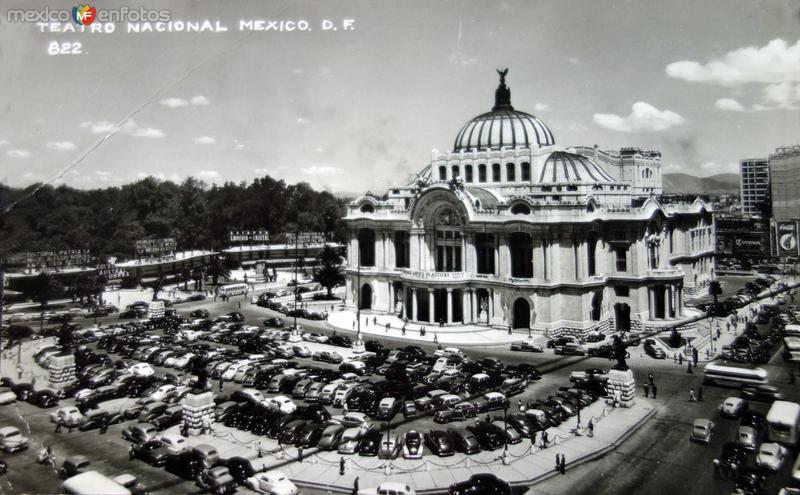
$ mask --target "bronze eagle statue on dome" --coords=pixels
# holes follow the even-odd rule
[[[500,81],[501,85],[505,85],[505,77],[510,69],[506,68],[502,70],[496,68],[496,72],[500,75]]]

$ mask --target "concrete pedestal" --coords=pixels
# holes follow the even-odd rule
[[[636,391],[635,382],[633,373],[630,369],[626,370],[612,370],[609,373],[609,377],[606,386],[607,393],[613,398],[619,396],[621,407],[631,407],[635,401]]]
[[[352,352],[355,354],[360,354],[365,352],[365,345],[363,341],[359,338],[353,343],[352,348]]]
[[[191,392],[185,396],[183,403],[183,420],[188,428],[188,434],[194,436],[201,434],[203,431],[203,422],[206,417],[209,424],[213,423],[215,406],[213,393],[209,391],[197,394]]]
[[[76,381],[76,369],[74,355],[56,355],[51,358],[48,366],[50,387],[57,390],[68,386]]]
[[[295,343],[302,342],[302,335],[299,329],[295,328],[290,333],[288,340],[289,343]]]

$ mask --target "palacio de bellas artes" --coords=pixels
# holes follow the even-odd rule
[[[497,70],[500,78],[491,110],[475,117],[459,128],[450,151],[435,151],[411,183],[390,188],[383,197],[367,194],[350,202],[345,220],[349,230],[346,305],[364,314],[395,315],[406,323],[441,326],[479,325],[511,332],[584,335],[593,331],[639,331],[674,324],[685,318],[684,299],[704,292],[713,276],[714,237],[711,205],[700,199],[662,198],[661,152],[633,147],[610,151],[594,146],[560,144],[545,122],[512,106],[509,69]],[[488,101],[488,91],[475,91],[476,111]]]

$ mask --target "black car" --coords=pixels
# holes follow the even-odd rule
[[[478,441],[474,434],[470,431],[466,429],[448,429],[448,434],[451,436],[455,450],[468,455],[479,453],[481,449]]]
[[[496,477],[495,475],[486,473],[472,475],[468,480],[450,485],[448,491],[448,495],[511,495],[511,489],[508,483]]]
[[[205,318],[209,318],[210,314],[208,310],[203,308],[200,308],[190,312],[189,316],[193,318],[197,318],[200,319]]]
[[[783,399],[783,396],[776,387],[769,385],[758,385],[754,386],[748,386],[743,388],[741,392],[741,397],[744,399],[766,402],[771,402]]]
[[[424,435],[425,446],[432,452],[440,457],[446,457],[455,454],[455,450],[453,447],[453,440],[450,436],[450,434],[443,430],[432,430]]]
[[[34,394],[34,390],[33,386],[29,383],[18,383],[20,384],[15,384],[10,387],[12,392],[16,393],[17,400],[22,401],[27,401],[30,396]]]
[[[751,467],[745,467],[740,470],[735,488],[735,492],[744,495],[757,495],[763,493],[764,491],[766,479],[762,471]]]
[[[284,321],[280,318],[274,317],[270,317],[272,318],[267,318],[264,322],[265,327],[280,328],[284,326]]]
[[[322,424],[307,423],[295,437],[295,445],[299,447],[314,447],[319,443],[322,433],[326,426]]]
[[[238,312],[232,312],[228,314],[233,322],[243,322],[245,319],[244,315]]]
[[[723,446],[720,456],[713,461],[715,465],[725,468],[727,468],[732,465],[739,467],[743,465],[747,458],[747,451],[743,445],[735,442],[725,442]]]
[[[242,457],[232,457],[225,463],[230,474],[239,485],[247,485],[247,479],[255,474],[255,471],[250,460]]]
[[[168,457],[170,454],[166,446],[159,440],[152,440],[139,444],[132,444],[129,453],[131,459],[139,459],[153,466],[158,467],[164,466]]]
[[[349,336],[338,335],[334,335],[329,338],[327,343],[330,345],[347,348],[352,347],[353,342]]]
[[[383,350],[384,348],[383,344],[378,341],[372,340],[367,340],[365,343],[365,350],[370,352],[374,352],[377,353]]]
[[[507,416],[507,423],[524,437],[529,438],[538,431],[542,429],[542,427],[523,414],[516,414]]]
[[[295,419],[283,427],[280,436],[280,441],[282,444],[291,445],[295,444],[307,423],[305,420],[301,420]]]
[[[188,450],[175,454],[169,455],[165,462],[165,467],[167,471],[180,477],[187,480],[195,480],[200,473],[205,469],[204,459],[203,455],[192,450]]]
[[[35,405],[41,408],[48,408],[57,406],[59,402],[59,398],[56,392],[52,390],[46,389],[37,391],[29,395],[27,401],[31,404]]]
[[[359,443],[357,450],[359,455],[364,456],[378,456],[380,445],[382,438],[382,434],[380,430],[370,430],[364,434]]]
[[[502,429],[493,424],[481,421],[474,426],[467,427],[467,430],[471,432],[477,439],[480,447],[483,450],[494,450],[503,446],[505,442],[505,435]]]

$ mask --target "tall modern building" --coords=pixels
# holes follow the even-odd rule
[[[772,211],[775,221],[791,221],[800,219],[800,145],[777,148],[775,152],[769,155],[769,165],[771,180]]]
[[[769,201],[770,183],[770,169],[769,160],[758,158],[756,159],[744,159],[740,161],[740,198],[743,216],[761,216],[765,202]]]
[[[543,120],[513,107],[503,71],[492,110],[474,117],[460,128],[450,151],[436,152],[411,183],[390,188],[384,197],[365,195],[350,203],[345,220],[349,233],[346,305],[394,315],[416,322],[477,325],[579,335],[594,329],[638,330],[671,324],[683,318],[684,297],[703,291],[711,280],[715,245],[711,205],[699,199],[672,203],[655,195],[661,188],[660,154],[631,148],[612,153],[557,145],[554,135]]]

